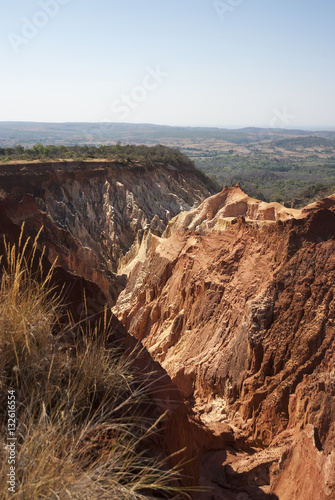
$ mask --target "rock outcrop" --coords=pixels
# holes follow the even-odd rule
[[[201,234],[205,234],[210,230],[214,229],[219,231],[224,230],[230,227],[232,221],[239,216],[244,217],[246,221],[275,222],[279,220],[285,220],[298,217],[302,211],[294,209],[289,209],[276,202],[268,203],[252,198],[242,191],[239,183],[233,188],[227,188],[205,200],[201,205],[189,211],[182,212],[170,222],[164,234],[165,237],[171,236],[174,232],[180,228],[188,228]]]
[[[17,222],[25,222],[31,231],[36,230],[42,222],[47,230],[48,224],[47,218],[51,220],[54,234],[49,233],[46,247],[47,255],[52,261],[57,254],[63,266],[70,271],[79,273],[89,279],[96,282],[110,300],[114,301],[126,282],[116,276],[117,270],[124,274],[121,268],[137,254],[137,248],[151,233],[161,235],[170,219],[183,210],[187,210],[203,201],[213,190],[211,186],[205,187],[201,175],[188,164],[178,168],[170,165],[160,164],[144,165],[134,162],[89,161],[83,162],[63,162],[9,164],[0,166],[0,185],[2,196],[7,195],[7,206],[8,198],[21,202],[19,207],[12,206],[6,213]]]
[[[301,211],[292,211],[273,203],[270,207],[247,197],[237,185],[211,197],[196,209],[179,215],[169,225],[163,238],[152,236],[146,259],[137,263],[130,273],[126,289],[121,293],[114,311],[132,335],[141,340],[153,357],[162,364],[193,409],[195,419],[216,442],[221,454],[203,445],[202,467],[206,469],[207,460],[222,473],[223,489],[217,498],[258,498],[258,494],[305,500],[335,498],[334,466],[335,406],[335,299],[335,199],[330,197]],[[234,448],[244,454],[239,463],[233,455],[227,455],[222,439],[221,426],[228,426],[233,434]],[[246,485],[235,483],[246,477]],[[291,482],[296,475],[298,484]],[[235,487],[235,496],[229,496]]]

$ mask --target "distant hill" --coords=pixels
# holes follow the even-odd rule
[[[302,130],[270,129],[249,127],[240,129],[235,129],[200,127],[176,127],[147,124],[109,123],[52,123],[18,122],[0,122],[0,146],[4,147],[17,145],[32,146],[37,143],[56,145],[62,144],[66,145],[89,144],[93,145],[102,144],[112,144],[117,142],[137,144],[156,144],[161,143],[169,145],[176,140],[186,142],[195,141],[195,143],[212,140],[224,141],[234,144],[247,144],[267,140],[279,140],[295,136],[303,137],[312,135],[320,137],[335,139],[335,132],[309,132]]]
[[[134,159],[134,153],[140,161],[152,159],[174,164],[180,160],[178,150],[193,160],[196,167],[219,183],[219,187],[232,186],[239,182],[244,190],[250,195],[268,202],[275,201],[291,206],[299,207],[335,192],[335,131],[312,131],[248,127],[240,129],[193,127],[176,127],[147,124],[109,123],[45,123],[23,122],[0,122],[0,161],[27,159],[39,158],[45,160],[49,158],[79,158],[83,159],[115,157],[115,153],[123,159]],[[141,147],[136,150],[139,145],[159,148],[150,152]],[[173,148],[172,152],[168,152],[158,145]],[[70,149],[55,152],[54,147]],[[15,152],[7,151],[10,146]],[[186,164],[187,160],[183,158],[182,163]],[[99,146],[96,151],[91,148]],[[26,148],[33,150],[30,154]]]
[[[307,148],[324,147],[328,147],[335,148],[335,140],[317,136],[312,135],[314,136],[297,137],[284,139],[273,142],[275,146],[288,150],[292,150],[293,148],[300,147]]]

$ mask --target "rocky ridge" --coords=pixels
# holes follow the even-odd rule
[[[228,228],[233,220],[239,216],[243,216],[246,221],[257,221],[269,223],[298,217],[301,210],[289,209],[276,202],[268,203],[250,197],[242,191],[239,182],[233,189],[227,188],[207,199],[200,205],[192,210],[182,212],[170,222],[164,234],[165,237],[170,236],[180,228],[187,228],[200,234],[205,234],[212,229],[217,230],[224,230]]]
[[[160,362],[192,407],[194,422],[198,422],[200,431],[196,438],[202,451],[203,484],[215,485],[217,498],[256,498],[260,495],[277,495],[273,498],[305,500],[335,498],[334,453],[335,419],[334,325],[335,303],[335,197],[328,198],[299,211],[288,210],[275,203],[270,206],[249,197],[236,186],[209,198],[196,209],[181,214],[171,221],[162,238],[153,235],[145,259],[138,261],[130,272],[126,288],[120,295],[114,311],[132,335],[143,342],[154,359]],[[233,444],[234,453],[226,450]],[[241,454],[237,461],[236,450]]]
[[[125,284],[124,277],[117,277],[116,273],[123,259],[129,260],[150,232],[161,236],[170,219],[183,210],[187,210],[204,200],[214,190],[210,183],[205,187],[200,173],[189,165],[178,167],[157,163],[149,165],[144,165],[137,162],[97,161],[61,161],[48,163],[38,162],[0,165],[0,187],[2,191],[2,197],[6,197],[7,213],[17,223],[25,222],[31,233],[36,233],[42,223],[47,228],[51,228],[48,235],[46,229],[43,234],[47,255],[51,262],[57,254],[64,267],[70,271],[74,271],[97,283],[109,300],[113,302]],[[15,202],[9,207],[8,198],[20,203],[15,209]]]

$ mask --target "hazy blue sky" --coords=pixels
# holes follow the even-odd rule
[[[335,127],[335,69],[334,60],[335,38],[335,0],[18,0],[6,2],[2,0],[0,14],[0,49],[1,67],[0,120],[49,121],[119,121],[179,125],[237,127],[247,126],[306,127]]]

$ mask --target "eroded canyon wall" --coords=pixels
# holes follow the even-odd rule
[[[132,335],[141,340],[153,357],[161,363],[193,408],[196,418],[214,434],[220,435],[220,426],[229,425],[234,435],[235,443],[242,448],[253,447],[253,462],[256,448],[271,450],[272,458],[265,454],[267,477],[264,481],[264,492],[280,493],[279,499],[293,498],[306,500],[334,498],[335,424],[335,198],[328,198],[301,211],[289,211],[279,206],[268,207],[249,198],[237,187],[227,189],[207,200],[195,210],[180,215],[170,222],[164,238],[153,238],[145,261],[137,263],[130,274],[126,289],[121,293],[114,311]],[[289,482],[295,474],[300,483],[306,478],[298,469],[305,467],[311,469],[311,479],[298,487]]]
[[[89,294],[93,312],[119,297],[113,310],[125,328],[123,334],[129,345],[134,345],[127,332],[143,343],[152,357],[139,362],[160,374],[154,385],[153,397],[162,414],[168,408],[166,441],[164,445],[170,453],[186,445],[189,458],[197,458],[200,452],[200,483],[211,488],[211,495],[196,493],[194,499],[239,500],[259,498],[281,500],[331,500],[335,498],[335,370],[335,316],[335,197],[329,197],[300,211],[288,209],[276,203],[268,204],[248,197],[238,185],[209,197],[210,190],[192,169],[177,169],[169,165],[144,166],[136,163],[98,162],[57,162],[52,164],[6,165],[0,171],[0,187],[5,198],[0,204],[0,221],[5,227],[25,225],[25,235],[34,237],[41,228],[40,241],[50,262],[57,256],[59,267],[75,281],[94,282],[96,293]],[[198,465],[194,461],[187,470],[194,483],[198,475]],[[160,375],[167,383],[161,388]]]
[[[25,222],[28,230],[34,235],[43,222],[45,228],[40,241],[45,243],[47,255],[51,261],[57,255],[62,265],[71,271],[76,272],[97,283],[111,301],[115,300],[125,283],[124,279],[119,278],[115,275],[123,258],[129,260],[149,233],[161,235],[170,219],[183,210],[187,210],[198,204],[214,190],[210,182],[205,186],[201,174],[189,164],[177,167],[161,163],[146,165],[136,162],[87,161],[83,162],[67,161],[60,162],[7,164],[0,166],[0,187],[2,191],[2,197],[6,196],[7,215],[18,223]],[[19,206],[7,204],[10,199],[20,202]],[[50,224],[47,219],[55,224]]]

